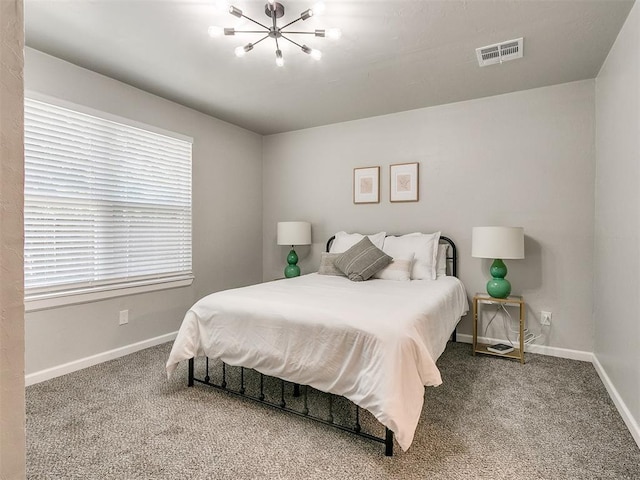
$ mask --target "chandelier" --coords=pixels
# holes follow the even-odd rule
[[[287,29],[299,21],[304,21],[316,14],[320,13],[325,8],[322,3],[317,4],[301,13],[298,18],[282,26],[277,26],[277,20],[284,15],[285,10],[282,4],[273,0],[268,0],[265,6],[265,15],[271,19],[270,26],[265,25],[243,14],[242,10],[233,6],[229,6],[229,13],[238,18],[243,18],[260,26],[264,30],[237,30],[233,28],[223,28],[215,26],[209,27],[208,34],[214,38],[221,35],[230,36],[247,33],[252,34],[265,34],[260,40],[235,48],[236,56],[241,57],[253,49],[255,45],[268,38],[272,38],[275,42],[275,60],[277,66],[284,66],[284,60],[280,46],[280,41],[285,40],[295,45],[305,53],[318,60],[322,57],[321,51],[309,47],[305,44],[300,44],[288,37],[292,35],[313,35],[317,37],[327,37],[336,39],[341,37],[341,31],[335,28],[327,29],[317,29],[313,31],[295,31]]]

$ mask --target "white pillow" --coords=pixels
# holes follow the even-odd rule
[[[446,276],[447,262],[447,257],[446,259],[448,246],[447,244],[439,244],[438,249],[437,257],[436,276],[438,278]]]
[[[358,233],[349,234],[343,231],[336,233],[330,248],[330,253],[342,253],[346,251],[361,240],[365,236]],[[387,232],[381,232],[371,235],[367,235],[369,239],[377,248],[382,249],[386,233]]]
[[[409,281],[414,255],[412,254],[403,258],[394,258],[390,264],[376,273],[372,276],[379,279],[402,281]]]
[[[414,253],[414,260],[411,273],[411,280],[436,280],[436,270],[438,247],[440,232],[436,232],[431,234],[414,233],[398,237],[390,236],[386,238],[382,250],[386,253],[394,258],[402,258]]]

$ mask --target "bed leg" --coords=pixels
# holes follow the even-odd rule
[[[222,366],[222,378],[221,387],[224,389],[226,389],[227,384],[226,379],[226,365],[223,361]]]
[[[393,433],[389,428],[385,427],[385,456],[393,456]]]
[[[305,385],[304,388],[303,405],[303,409],[302,411],[303,415],[308,415],[309,411],[308,406],[308,395],[307,397],[308,390],[308,386]]]
[[[281,380],[281,394],[280,405],[279,403],[280,408],[285,408],[286,404],[284,397],[285,388],[284,381],[285,380]]]
[[[194,383],[194,358],[190,358],[188,362],[188,385],[189,387],[193,387]]]
[[[300,385],[296,383],[294,385],[293,392],[293,396],[295,397],[299,397],[300,395]]]
[[[452,335],[452,342],[456,343],[457,341],[457,327],[455,327],[453,332]]]
[[[329,404],[329,408],[328,419],[329,423],[333,423],[334,422],[333,409],[333,395],[328,395]]]

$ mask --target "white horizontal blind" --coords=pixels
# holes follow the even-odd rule
[[[71,293],[123,284],[166,281],[190,276],[192,267],[191,222],[191,143],[186,141],[31,99],[25,99],[25,288],[27,296],[55,292]]]

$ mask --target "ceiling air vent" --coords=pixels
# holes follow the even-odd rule
[[[476,53],[480,67],[499,63],[523,57],[523,38],[520,38],[500,43],[479,48],[476,49]]]

